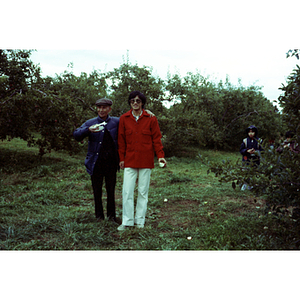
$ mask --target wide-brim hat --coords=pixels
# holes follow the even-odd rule
[[[98,99],[95,103],[96,106],[100,106],[104,105],[105,107],[105,105],[110,106],[113,104],[112,100],[105,98],[100,98],[102,99]]]

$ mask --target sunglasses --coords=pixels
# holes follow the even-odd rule
[[[129,101],[131,102],[129,103],[134,104],[136,102],[138,104],[142,103],[141,102],[141,100],[139,99],[134,99]]]

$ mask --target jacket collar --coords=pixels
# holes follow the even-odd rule
[[[132,109],[129,110],[129,111],[124,114],[124,116],[128,117],[132,116],[134,118],[132,114]],[[143,109],[142,108],[142,113],[140,117],[141,118],[143,116],[151,116]]]
[[[99,123],[106,122],[108,123],[111,118],[109,115],[108,116],[105,121],[98,116],[97,119],[99,122]]]

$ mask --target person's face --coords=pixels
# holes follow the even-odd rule
[[[105,105],[99,105],[101,106],[97,106],[97,111],[98,115],[102,120],[106,120],[106,119],[108,115],[111,110],[111,106]]]
[[[255,135],[255,133],[251,128],[248,134],[250,138],[253,138]]]
[[[136,97],[130,100],[130,104],[132,109],[136,111],[141,111],[142,107],[142,102],[139,97],[140,96],[136,96]]]

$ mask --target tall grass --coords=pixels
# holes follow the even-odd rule
[[[221,184],[213,174],[207,175],[207,169],[197,157],[167,157],[168,167],[163,169],[156,167],[152,172],[145,229],[132,228],[123,232],[117,231],[117,224],[109,221],[95,222],[93,196],[89,175],[86,172],[83,164],[85,153],[71,157],[63,152],[53,152],[39,158],[37,148],[27,148],[23,141],[16,139],[9,142],[5,141],[0,144],[1,157],[0,162],[1,173],[0,178],[0,249],[5,250],[269,250],[298,249],[300,237],[289,215],[279,217],[265,213],[265,202],[263,198],[258,199],[248,191],[233,190],[230,184]],[[211,160],[240,159],[239,153],[230,153],[218,151],[198,150]],[[117,214],[121,219],[122,209],[121,191],[123,171],[117,175],[116,198],[116,208]]]

